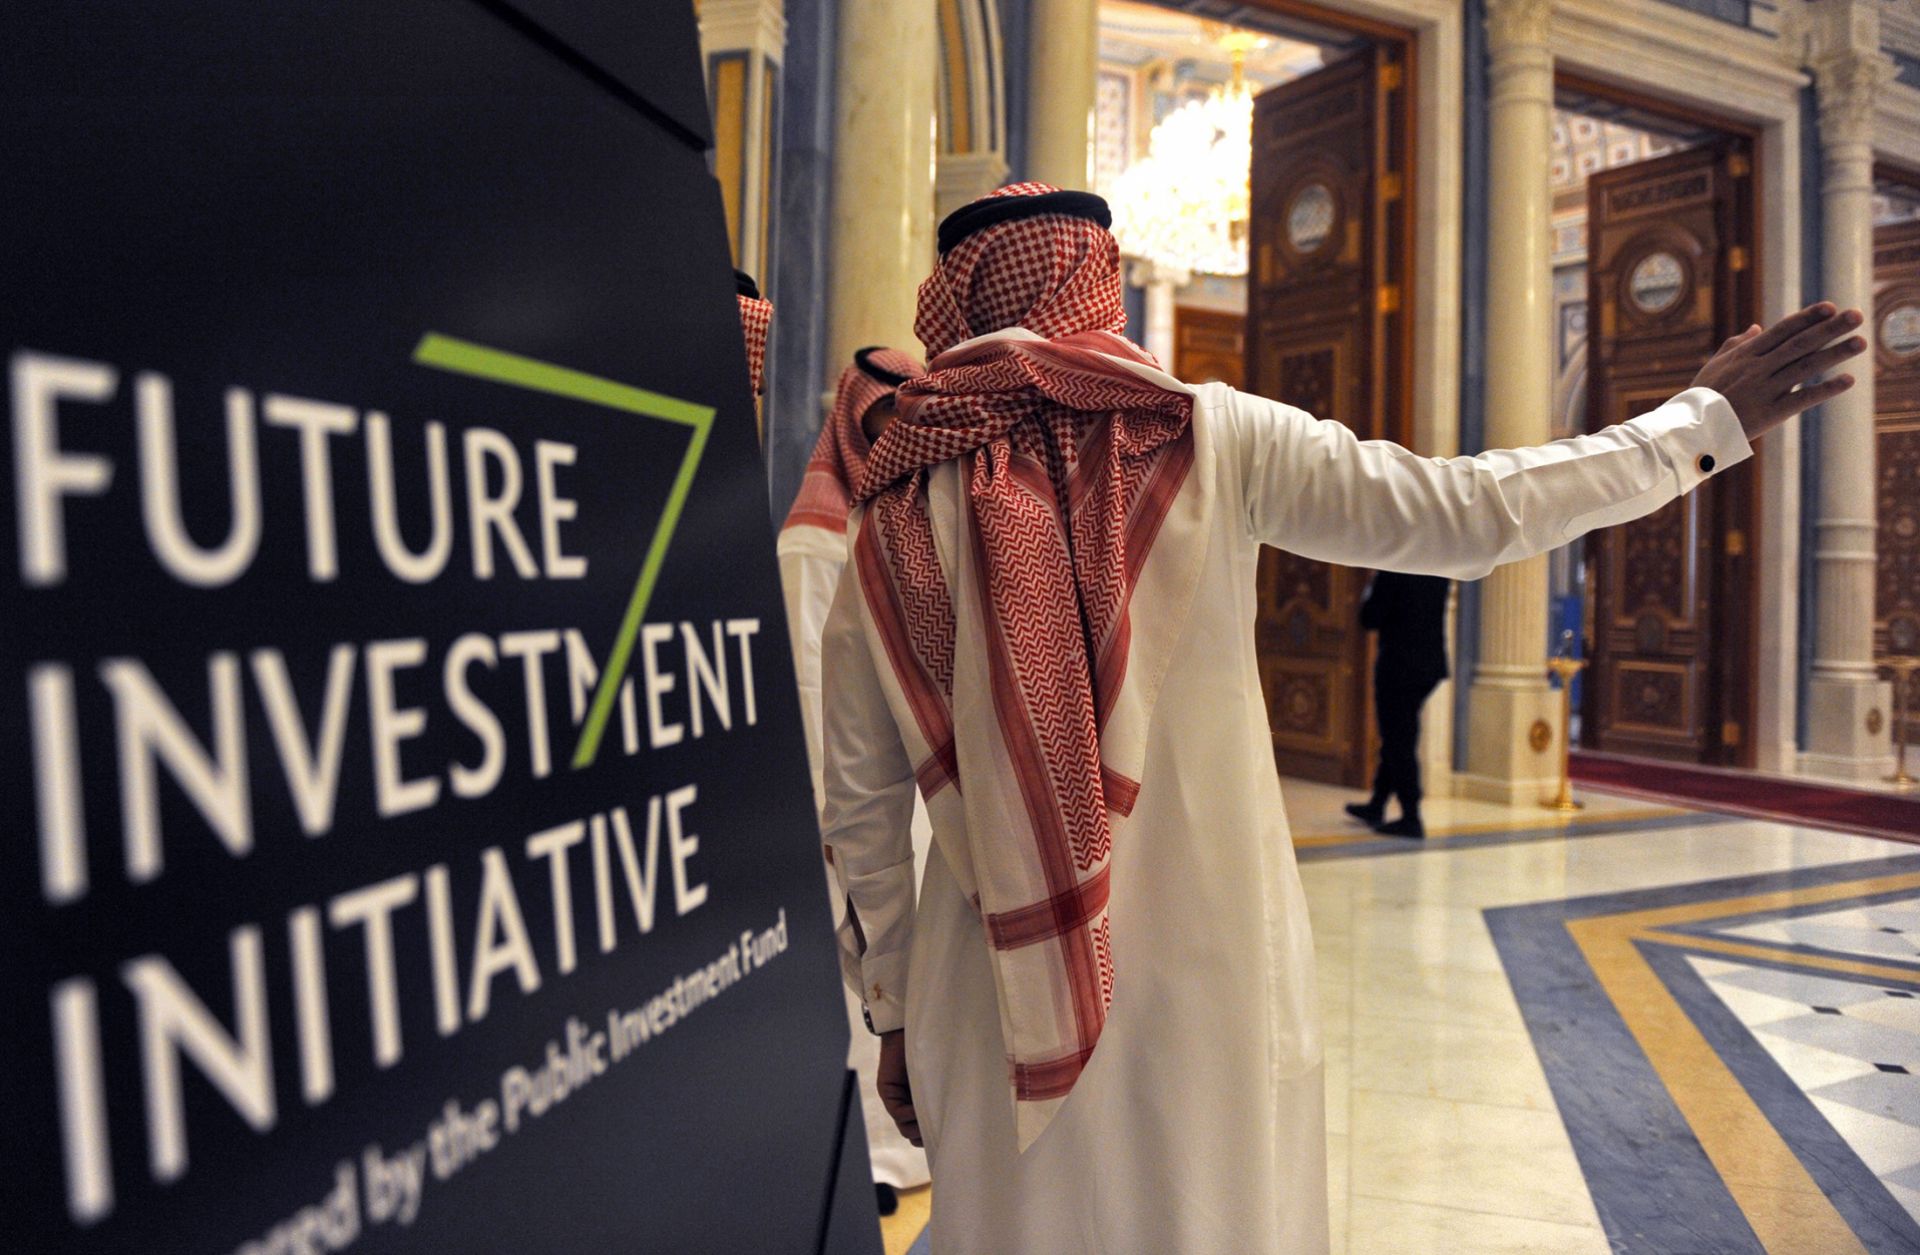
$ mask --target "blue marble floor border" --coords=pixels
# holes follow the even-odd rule
[[[1730,816],[1692,812],[1683,814],[1570,826],[1559,824],[1530,828],[1415,840],[1406,838],[1382,837],[1334,845],[1296,847],[1296,860],[1302,862],[1401,854],[1444,852],[1556,839],[1573,839],[1680,828],[1694,828],[1752,821]]]
[[[1717,1255],[1766,1255],[1763,1247],[1631,1034],[1598,984],[1565,927],[1567,902],[1488,911],[1484,913],[1606,1233],[1619,1255],[1672,1255],[1713,1252]]]
[[[1907,855],[1512,907],[1483,912],[1606,1231],[1620,1255],[1765,1255],[1758,1238],[1566,929],[1569,920],[1919,871],[1920,855]],[[1823,1189],[1857,1190],[1857,1177],[1808,1164]],[[1683,1003],[1714,1047],[1721,1050],[1725,1025]],[[1771,1089],[1759,1065],[1728,1060],[1743,1083]],[[1883,1219],[1880,1207],[1859,1208],[1841,1213],[1853,1225],[1856,1213]],[[1771,1120],[1782,1107],[1754,1094]],[[1913,1251],[1912,1244],[1885,1245],[1876,1250]],[[1840,1157],[1822,1154],[1819,1164],[1841,1163]],[[1703,987],[1698,992],[1719,1006],[1719,998]],[[1781,1129],[1797,1150],[1791,1129]],[[1669,990],[1687,982],[1668,979]],[[1774,1080],[1793,1088],[1781,1073]]]

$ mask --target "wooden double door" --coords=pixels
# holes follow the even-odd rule
[[[1410,271],[1407,48],[1384,41],[1308,76],[1270,89],[1256,99],[1253,138],[1245,388],[1353,427],[1362,438],[1409,439],[1407,276]],[[1356,619],[1368,572],[1337,567],[1269,549],[1261,557],[1256,638],[1276,760],[1283,773],[1354,786],[1368,778],[1373,736],[1369,698],[1369,644]]]
[[[1757,460],[1724,472],[1651,516],[1590,535],[1586,543],[1591,614],[1590,667],[1583,694],[1583,742],[1598,750],[1706,764],[1751,766],[1754,622],[1757,609],[1754,540]],[[1724,339],[1755,320],[1751,157],[1746,140],[1730,140],[1594,174],[1589,181],[1589,431],[1649,412],[1683,389]]]
[[[1350,426],[1361,437],[1411,443],[1409,48],[1384,40],[1310,75],[1269,90],[1255,100],[1245,388]],[[1592,626],[1582,739],[1591,748],[1693,762],[1750,765],[1754,662],[1756,461],[1730,470],[1650,518],[1594,535],[1586,544]],[[1713,144],[1596,174],[1589,180],[1589,431],[1645,413],[1685,388],[1719,343],[1756,316],[1751,142],[1731,135]],[[1368,574],[1267,550],[1261,558],[1256,636],[1277,764],[1286,774],[1356,786],[1368,779],[1372,749],[1369,642],[1356,619]],[[1920,477],[1920,410],[1912,428],[1915,474]],[[1920,584],[1915,584],[1915,633],[1920,636]]]

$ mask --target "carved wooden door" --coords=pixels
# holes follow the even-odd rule
[[[1876,298],[1872,341],[1875,347],[1877,516],[1875,657],[1920,655],[1920,220],[1879,227],[1875,233]],[[1911,676],[1904,698],[1904,726],[1898,731],[1909,743],[1920,742],[1920,676]]]
[[[1244,386],[1244,366],[1246,319],[1242,313],[1180,306],[1175,308],[1173,374],[1180,380],[1193,384],[1218,381],[1237,388]]]
[[[1365,438],[1408,439],[1406,276],[1409,266],[1405,50],[1382,44],[1262,94],[1256,101],[1253,140],[1246,385],[1249,390],[1346,424]],[[1356,619],[1368,573],[1314,562],[1270,549],[1261,558],[1256,638],[1277,763],[1285,773],[1354,786],[1368,779],[1372,743],[1367,639]]]
[[[1752,461],[1712,478],[1697,491],[1642,520],[1596,533],[1587,540],[1594,590],[1592,681],[1584,689],[1583,741],[1600,750],[1702,763],[1751,765],[1752,625],[1757,605],[1752,547],[1756,465]],[[1684,388],[1721,341],[1753,320],[1751,161],[1744,141],[1729,141],[1595,174],[1589,181],[1590,431],[1648,412]]]

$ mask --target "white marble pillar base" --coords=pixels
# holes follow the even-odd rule
[[[1560,768],[1560,693],[1546,687],[1514,686],[1475,680],[1469,710],[1469,749],[1467,770],[1454,776],[1454,792],[1460,796],[1518,806],[1536,805],[1551,797],[1557,788]],[[1550,731],[1549,743],[1539,751],[1530,744],[1535,724],[1543,720]]]
[[[1801,770],[1809,774],[1850,781],[1876,781],[1892,774],[1894,762],[1891,745],[1892,686],[1885,680],[1815,675],[1810,679],[1807,696],[1808,744],[1800,759]]]

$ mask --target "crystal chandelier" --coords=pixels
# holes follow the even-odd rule
[[[1213,91],[1204,99],[1185,103],[1156,125],[1150,134],[1147,153],[1117,176],[1111,190],[1114,232],[1123,253],[1174,275],[1197,273],[1236,276],[1246,275],[1253,94],[1244,77],[1244,56],[1262,40],[1245,32],[1232,32],[1219,41],[1232,55],[1233,71],[1231,86]]]

